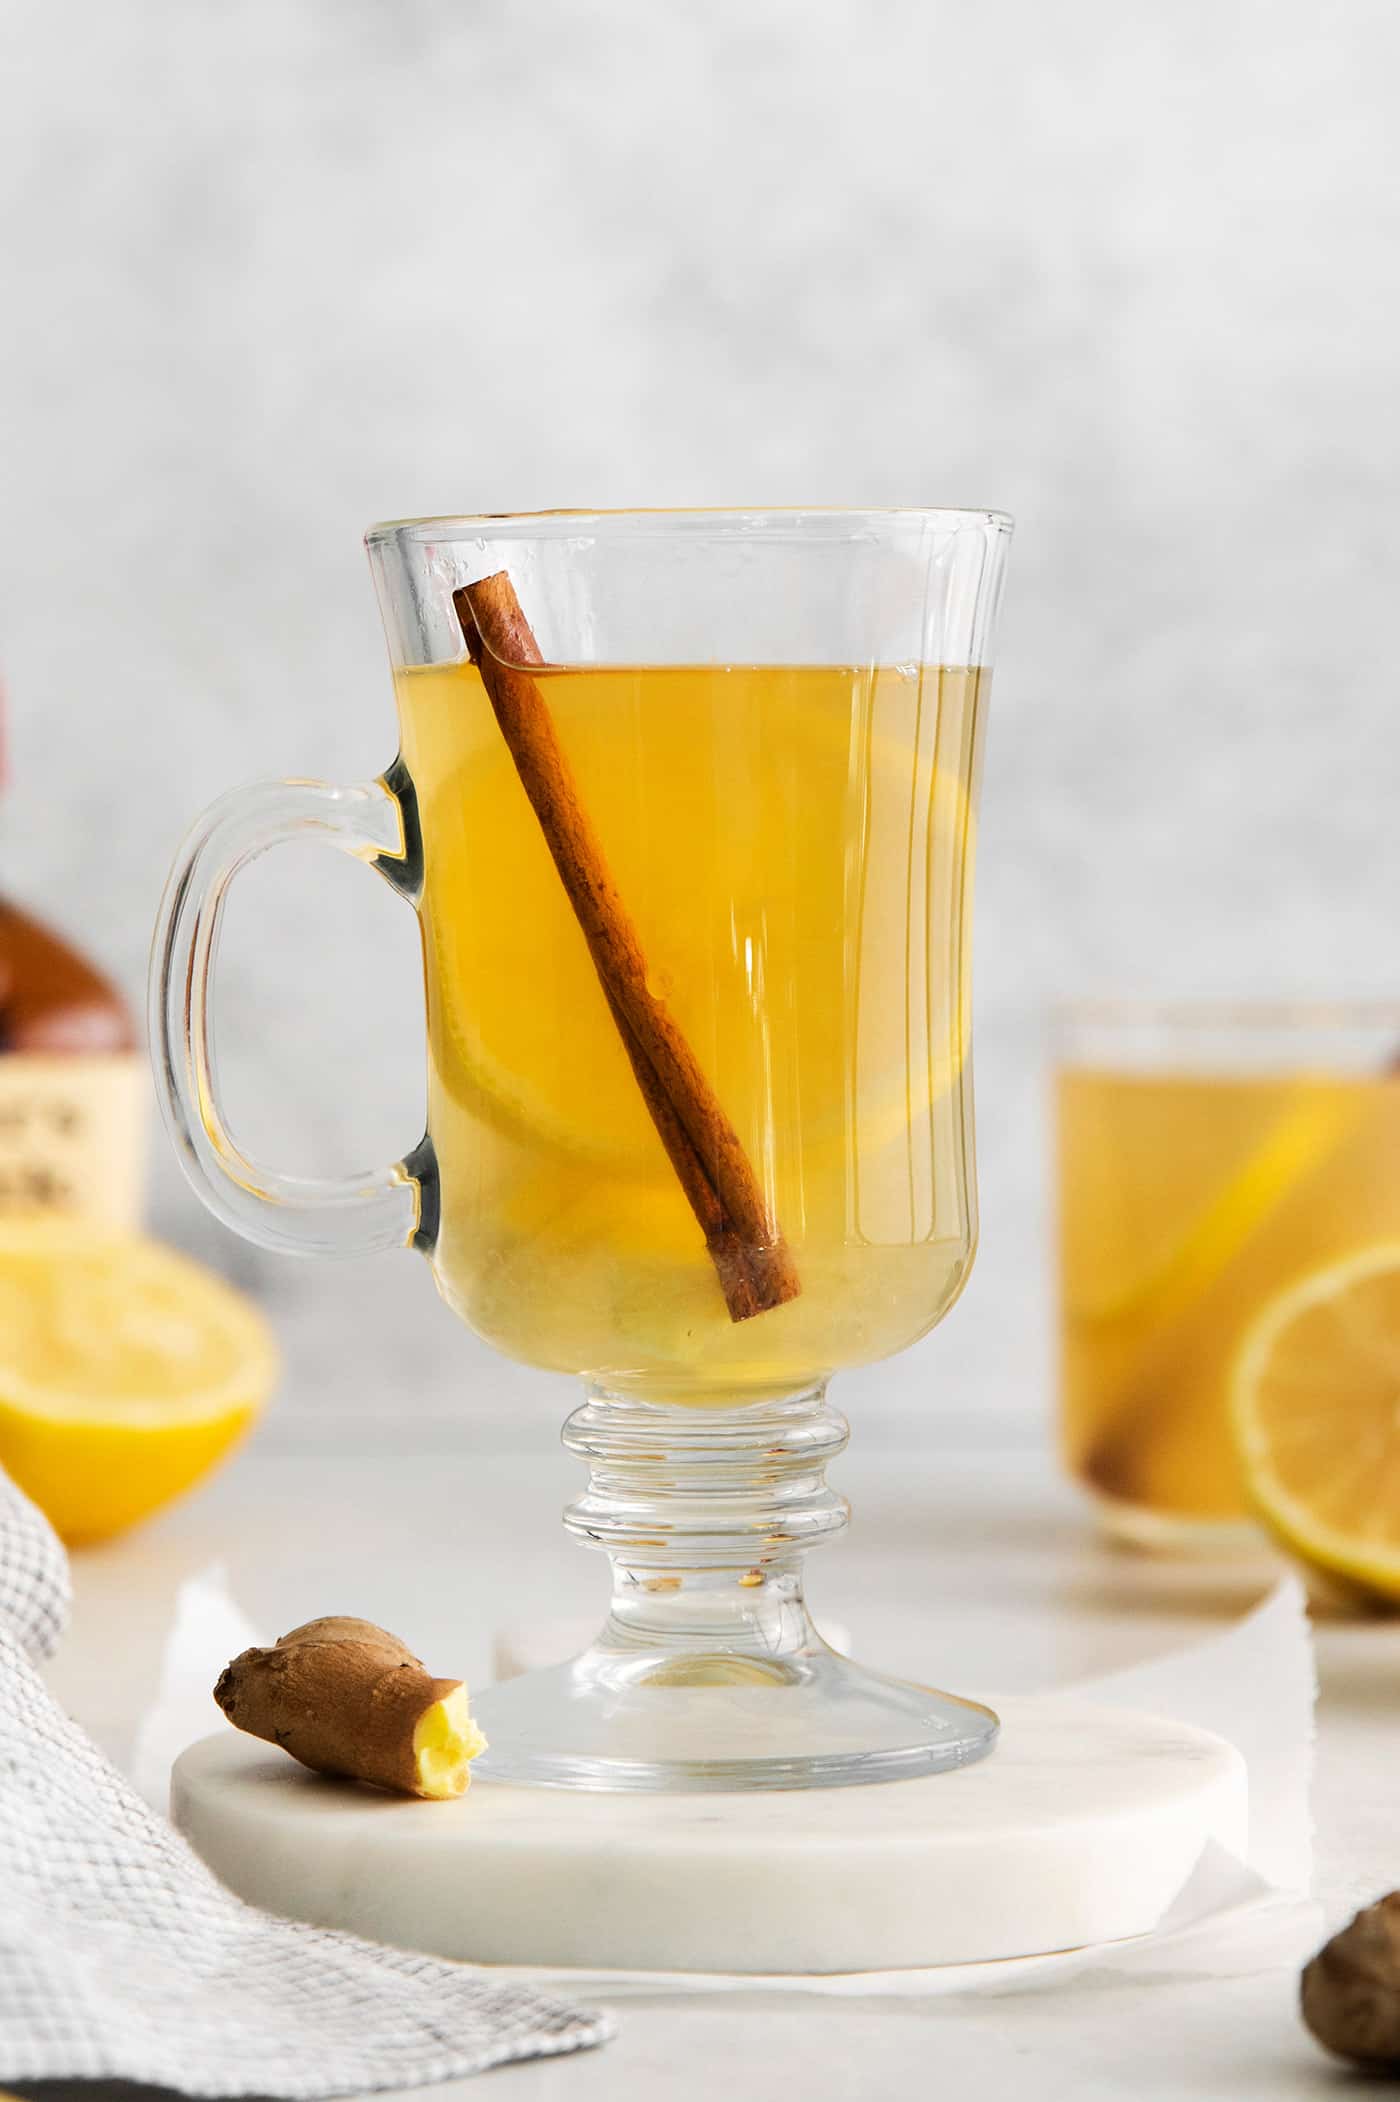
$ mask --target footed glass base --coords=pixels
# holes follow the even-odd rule
[[[824,1464],[846,1444],[847,1427],[819,1389],[739,1409],[664,1406],[596,1390],[565,1426],[564,1442],[591,1465],[590,1487],[565,1515],[575,1536],[610,1553],[614,1578],[611,1611],[599,1641],[570,1662],[489,1687],[472,1705],[490,1744],[474,1768],[482,1780],[612,1790],[741,1790],[839,1786],[917,1776],[969,1764],[991,1751],[999,1726],[993,1713],[977,1704],[868,1670],[827,1647],[805,1609],[801,1571],[806,1549],[845,1527],[848,1507],[825,1483]]]
[[[491,1746],[473,1769],[484,1780],[597,1789],[695,1791],[828,1787],[905,1778],[969,1764],[990,1752],[998,1731],[997,1717],[987,1708],[867,1670],[817,1642],[800,1654],[770,1659],[735,1653],[694,1654],[681,1661],[661,1650],[623,1654],[597,1644],[567,1664],[527,1674],[486,1690],[472,1705]]]

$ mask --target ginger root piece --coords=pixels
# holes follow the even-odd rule
[[[213,1698],[236,1728],[276,1745],[315,1771],[358,1779],[389,1790],[436,1800],[460,1796],[469,1785],[471,1760],[485,1748],[486,1740],[469,1715],[466,1687],[458,1680],[433,1678],[400,1640],[370,1622],[348,1617],[321,1617],[291,1631],[270,1648],[251,1648],[234,1659],[219,1676]]]
[[[1316,2039],[1331,2052],[1365,2066],[1400,2065],[1400,1891],[1393,1891],[1362,1911],[1315,1956],[1301,1974],[1301,2009],[1304,2021]]]

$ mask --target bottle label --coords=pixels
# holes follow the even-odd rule
[[[133,1229],[140,1226],[143,1208],[148,1082],[145,1061],[138,1052],[95,1055],[0,1054],[0,1218],[30,1211],[57,1214],[106,1226]]]

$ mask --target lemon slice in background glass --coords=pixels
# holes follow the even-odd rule
[[[1387,1601],[1400,1602],[1400,1242],[1372,1246],[1300,1280],[1268,1305],[1242,1341],[1232,1375],[1233,1420],[1245,1483],[1259,1514],[1306,1564]]]
[[[264,1405],[277,1378],[278,1356],[266,1321],[240,1293],[186,1257],[142,1238],[100,1234],[88,1226],[29,1219],[0,1226],[0,1465],[41,1508],[66,1542],[105,1538],[150,1514],[197,1481],[238,1441]]]

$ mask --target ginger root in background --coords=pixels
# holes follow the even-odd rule
[[[1301,1975],[1301,2009],[1308,2028],[1328,2050],[1372,2070],[1400,2070],[1400,1891],[1393,1891],[1362,1911],[1321,1949]]]

